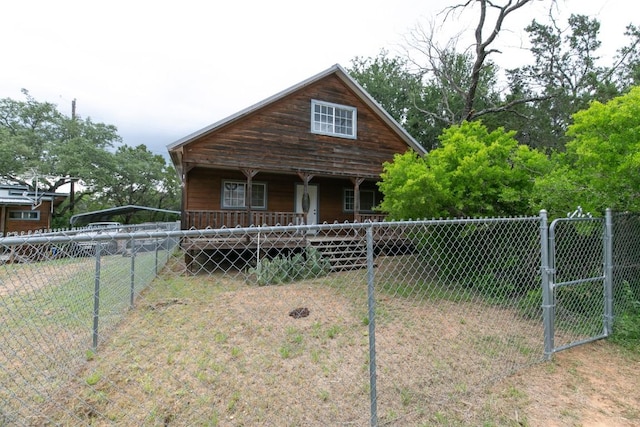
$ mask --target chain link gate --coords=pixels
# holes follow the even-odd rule
[[[548,360],[553,353],[572,347],[607,337],[611,333],[613,316],[612,273],[612,218],[611,211],[607,210],[605,218],[594,218],[589,215],[583,215],[580,208],[571,217],[555,219],[546,231],[546,212],[544,215],[542,235],[543,265],[543,311],[545,331],[545,356]]]

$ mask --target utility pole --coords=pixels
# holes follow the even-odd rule
[[[70,180],[70,212],[72,216],[74,212],[75,202],[75,183],[78,179],[72,178]],[[72,101],[72,106],[71,117],[74,122],[76,119],[76,101],[75,97]]]

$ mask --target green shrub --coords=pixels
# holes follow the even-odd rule
[[[250,270],[250,274],[255,274],[258,285],[262,286],[266,285],[287,283],[298,280],[303,280],[327,275],[330,271],[330,264],[328,260],[323,258],[319,251],[315,248],[311,247],[307,247],[303,252],[294,254],[287,256],[279,256],[272,259],[267,259],[263,260],[254,268]]]
[[[633,313],[624,313],[615,323],[614,333],[612,337],[613,341],[623,346],[640,352],[640,309],[636,309]]]
[[[494,302],[508,301],[512,298],[527,296],[527,292],[538,287],[539,257],[539,237],[534,223],[523,223],[514,221],[506,223],[456,223],[444,225],[433,225],[422,227],[412,233],[411,238],[420,255],[424,264],[431,266],[436,273],[438,281],[442,284],[452,286],[461,286]]]
[[[623,285],[624,289],[623,292],[630,302],[625,311],[620,315],[616,317],[613,330],[612,341],[624,347],[634,351],[640,353],[640,301],[633,292],[629,283],[625,281]]]

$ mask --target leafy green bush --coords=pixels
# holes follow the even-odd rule
[[[617,343],[625,347],[640,353],[640,302],[636,302],[636,308],[631,312],[624,313],[621,317],[616,320],[612,340]]]
[[[250,274],[255,274],[257,283],[261,286],[273,284],[279,284],[318,277],[327,275],[330,271],[331,266],[329,261],[323,257],[317,249],[312,247],[307,247],[303,252],[294,254],[289,256],[279,256],[272,259],[267,259],[263,260],[254,268],[250,270]]]
[[[623,292],[631,302],[625,311],[615,319],[612,338],[612,341],[624,347],[634,351],[640,353],[640,299],[634,293],[629,283],[625,281],[623,285]]]
[[[534,223],[521,223],[516,221],[507,223],[463,223],[426,226],[414,232],[411,237],[414,245],[418,250],[424,264],[432,267],[440,284],[451,287],[460,287],[482,296],[495,303],[506,302],[525,296],[527,292],[539,286],[539,237],[535,234],[537,230]],[[522,236],[519,240],[513,236]]]

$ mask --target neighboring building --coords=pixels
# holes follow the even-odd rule
[[[68,196],[68,194],[56,193],[38,193],[30,191],[26,186],[14,185],[0,185],[0,236],[3,236],[14,233],[18,234],[50,229],[53,211],[55,207],[62,203]]]
[[[259,103],[183,138],[168,146],[169,154],[182,182],[182,229],[229,226],[290,224],[376,220],[384,216],[373,209],[382,199],[377,187],[384,162],[392,160],[394,155],[410,149],[425,155],[425,149],[412,137],[338,64]]]

